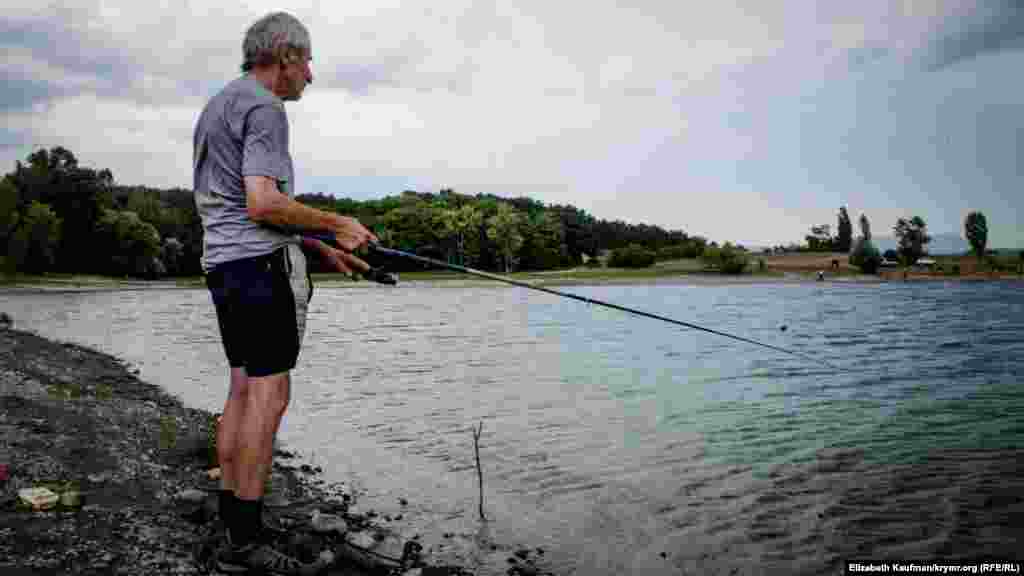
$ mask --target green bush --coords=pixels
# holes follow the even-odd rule
[[[758,262],[758,268],[760,272],[762,272],[766,271],[767,266],[766,265],[766,261],[763,259],[759,259]]]
[[[882,257],[878,250],[870,240],[861,237],[857,239],[851,251],[849,258],[849,263],[854,266],[858,267],[861,271],[867,274],[876,274],[880,265]]]
[[[644,268],[652,266],[656,259],[655,253],[638,244],[631,244],[624,248],[613,250],[608,261],[608,266],[618,268]]]
[[[723,274],[739,274],[744,272],[748,266],[749,260],[747,252],[738,249],[728,244],[722,247],[716,247],[710,246],[705,248],[701,256],[701,259],[707,267],[716,268]]]
[[[957,263],[956,263],[952,265],[951,272],[952,275],[960,275],[961,271],[961,266]]]
[[[585,267],[590,268],[601,268],[603,264],[599,258],[595,257],[589,260],[585,263]]]
[[[657,260],[674,260],[690,258],[695,258],[697,254],[696,246],[692,244],[676,244],[678,245],[665,246],[657,251]]]

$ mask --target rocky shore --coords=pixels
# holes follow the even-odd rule
[[[117,358],[73,344],[55,342],[0,325],[0,572],[6,576],[45,574],[101,575],[209,574],[208,561],[219,525],[216,510],[215,452],[210,448],[216,415],[187,407],[155,385],[143,382]],[[416,538],[397,544],[402,556],[379,554],[377,544],[396,538],[391,526],[402,517],[379,516],[371,510],[355,512],[354,499],[343,484],[326,484],[315,468],[299,464],[295,455],[278,448],[267,498],[268,522],[288,533],[279,544],[308,561],[328,550],[336,559],[323,573],[335,576],[373,574],[418,576],[471,574],[465,566],[435,566]],[[507,574],[546,574],[541,565],[543,550],[510,550]],[[66,498],[47,509],[36,510],[18,498],[21,490],[44,487],[60,495],[78,493],[81,501]]]

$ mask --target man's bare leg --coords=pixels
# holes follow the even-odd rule
[[[241,500],[253,501],[262,498],[264,494],[264,482],[271,469],[274,438],[290,399],[290,374],[285,372],[264,377],[249,377],[245,405],[244,420],[240,425],[241,433],[236,451],[235,480],[237,484],[236,495]]]
[[[230,369],[230,387],[228,395],[217,431],[217,450],[218,462],[221,470],[220,489],[237,493],[238,465],[237,453],[240,441],[248,392],[248,378],[244,367]]]

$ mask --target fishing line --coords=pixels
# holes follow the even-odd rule
[[[797,357],[835,369],[839,369],[822,359],[813,357],[803,353],[705,327],[655,314],[623,306],[553,289],[478,270],[441,261],[394,249],[383,247],[371,242],[367,245],[371,251],[387,256],[400,257],[439,267],[549,293],[589,303],[607,307],[642,316],[721,336],[770,349]]]

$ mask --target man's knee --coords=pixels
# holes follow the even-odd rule
[[[229,401],[233,400],[242,399],[246,397],[248,390],[248,376],[245,367],[232,367],[230,371],[230,378]]]
[[[266,376],[248,377],[247,392],[249,399],[248,406],[267,411],[278,416],[284,413],[290,401],[290,375],[286,372]]]

